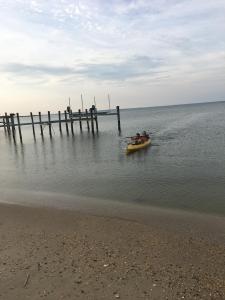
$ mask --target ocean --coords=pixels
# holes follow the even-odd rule
[[[58,124],[53,124],[53,136],[50,140],[47,126],[44,130],[44,139],[41,138],[39,126],[36,124],[36,141],[34,141],[31,127],[23,127],[23,144],[20,143],[18,135],[16,143],[0,128],[0,201],[4,202],[25,203],[34,203],[38,205],[45,205],[66,207],[69,198],[70,205],[76,207],[76,199],[88,199],[85,205],[99,198],[104,203],[115,201],[123,203],[199,212],[203,213],[225,215],[225,102],[182,105],[162,107],[127,109],[121,110],[121,120],[122,132],[118,134],[116,116],[99,117],[99,133],[94,135],[87,131],[86,123],[81,134],[79,124],[75,123],[75,135],[67,135],[63,124],[63,134],[59,135]],[[127,137],[143,131],[149,131],[153,142],[150,147],[129,155],[125,153]]]

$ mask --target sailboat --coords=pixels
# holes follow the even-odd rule
[[[98,111],[98,115],[106,115],[111,114],[111,108],[110,97],[108,93],[108,110],[106,110]]]

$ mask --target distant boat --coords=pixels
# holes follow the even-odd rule
[[[100,115],[106,115],[111,113],[108,111],[97,111],[97,114]]]
[[[104,115],[112,115],[115,114],[110,111],[97,110],[97,115],[103,116]],[[81,113],[77,112],[72,112],[71,116],[72,115],[74,117],[78,117],[79,115],[84,116],[87,114],[84,112],[79,112]],[[88,114],[90,113],[88,110]]]

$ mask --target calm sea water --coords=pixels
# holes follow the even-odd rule
[[[49,139],[48,128],[44,128],[45,138],[41,139],[39,127],[36,127],[37,138],[35,143],[31,127],[23,128],[23,136],[24,142],[22,146],[17,136],[17,143],[4,134],[4,130],[0,129],[0,189],[1,195],[0,200],[4,197],[5,201],[9,201],[13,192],[18,195],[24,191],[43,194],[48,193],[60,194],[60,206],[64,206],[64,196],[70,196],[70,200],[77,196],[88,197],[89,201],[93,198],[139,204],[220,214],[225,215],[225,102],[215,103],[199,104],[152,108],[121,110],[122,134],[118,135],[116,116],[104,117],[99,118],[99,134],[94,136],[86,131],[86,125],[81,135],[79,125],[75,123],[75,136],[67,135],[64,127],[63,136],[59,135],[58,125],[54,125],[53,139]],[[151,131],[152,147],[129,155],[125,155],[126,137],[144,130]],[[23,201],[22,197],[18,197],[18,202]],[[50,203],[54,206],[54,196]]]

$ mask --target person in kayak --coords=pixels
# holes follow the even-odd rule
[[[145,141],[149,140],[149,134],[145,133],[147,132],[145,131],[142,132],[141,140],[144,142],[147,142]]]
[[[134,142],[134,144],[138,144],[142,143],[142,141],[140,133],[136,133],[136,136],[135,136],[131,138]]]

